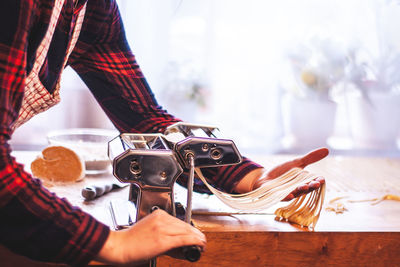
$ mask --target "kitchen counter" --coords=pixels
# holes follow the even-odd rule
[[[277,220],[273,214],[275,207],[257,214],[241,215],[227,215],[226,212],[235,212],[223,204],[213,196],[195,194],[193,200],[193,223],[206,234],[208,242],[207,249],[199,261],[190,266],[325,266],[329,265],[348,266],[400,266],[400,201],[386,200],[374,205],[371,199],[380,198],[389,194],[400,196],[400,159],[332,156],[305,168],[311,172],[324,176],[327,182],[327,192],[324,206],[318,223],[314,231]],[[83,187],[98,182],[113,181],[114,178],[110,172],[99,176],[87,176],[83,181],[66,186],[53,186],[48,188],[59,196],[66,197],[74,205],[78,206],[99,220],[111,226],[111,218],[108,211],[109,200],[127,201],[128,197],[128,187],[114,191],[92,201],[84,201],[80,194]],[[293,159],[293,155],[269,155],[252,158],[266,167],[271,168],[285,161]],[[188,262],[164,256],[157,259],[157,266],[188,266]],[[31,162],[39,152],[17,152],[13,153],[20,162],[25,163],[27,171]],[[341,214],[326,210],[330,202],[338,198],[336,202],[342,204],[346,210]],[[185,203],[185,190],[176,186],[175,193],[177,201]],[[0,258],[7,254],[0,252]]]

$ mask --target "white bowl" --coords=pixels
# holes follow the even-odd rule
[[[58,146],[63,146],[69,148],[78,154],[83,160],[85,162],[86,174],[92,175],[104,173],[109,171],[111,165],[107,154],[108,142],[119,134],[116,130],[88,128],[76,128],[74,129],[64,129],[50,132],[47,137],[49,145]]]

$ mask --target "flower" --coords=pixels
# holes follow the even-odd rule
[[[336,42],[330,39],[322,39],[318,37],[315,37],[305,44],[299,44],[289,52],[288,57],[291,64],[292,73],[296,83],[294,93],[301,97],[324,99],[329,99],[332,87],[344,77],[346,62],[346,54],[344,49]]]

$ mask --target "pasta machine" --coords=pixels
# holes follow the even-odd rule
[[[163,134],[155,133],[142,134],[132,133],[122,133],[108,143],[108,154],[113,166],[113,174],[121,183],[130,183],[130,190],[129,201],[136,203],[136,222],[156,209],[162,209],[172,215],[177,216],[175,207],[173,187],[179,176],[185,173],[189,176],[187,188],[188,189],[185,221],[191,224],[191,205],[194,175],[194,168],[203,168],[237,164],[241,162],[242,158],[233,140],[218,138],[219,132],[217,127],[179,122],[168,127]],[[199,249],[195,247],[185,247],[183,251],[185,258],[191,261],[197,261],[201,254]]]

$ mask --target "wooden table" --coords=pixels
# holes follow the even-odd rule
[[[368,201],[360,202],[351,202],[381,197],[387,194],[400,195],[400,159],[349,157],[336,156],[327,158],[307,168],[311,172],[323,175],[327,182],[327,193],[324,207],[319,221],[314,231],[275,220],[274,209],[267,210],[261,214],[224,216],[194,215],[193,219],[196,226],[206,234],[208,242],[206,251],[198,262],[191,264],[186,261],[178,260],[165,256],[157,258],[157,266],[324,266],[400,266],[400,201],[387,200],[375,205]],[[86,177],[84,181],[63,187],[55,186],[48,188],[61,196],[67,197],[72,204],[78,206],[106,224],[111,225],[110,215],[107,211],[107,205],[111,199],[125,201],[128,197],[128,188],[116,191],[90,202],[84,202],[79,192],[85,185],[114,179],[110,173],[94,177]],[[195,194],[193,201],[193,213],[205,212],[221,212],[232,211],[213,196]],[[295,157],[287,155],[252,157],[268,168]],[[340,201],[348,210],[340,214],[325,210],[331,200],[338,197],[343,197]],[[33,152],[16,152],[15,157],[28,165],[38,154]],[[181,188],[176,188],[176,200],[185,203],[185,196]]]

